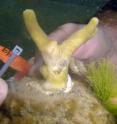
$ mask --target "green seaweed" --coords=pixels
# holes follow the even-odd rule
[[[116,69],[115,65],[114,65],[108,61],[104,59],[105,60],[102,60],[98,63],[94,63],[94,62],[89,65],[87,73],[87,77],[90,82],[91,85],[94,91],[96,96],[98,97],[108,110],[114,114],[115,115],[117,115],[117,102],[116,102],[112,99],[116,99],[117,95],[117,76]]]

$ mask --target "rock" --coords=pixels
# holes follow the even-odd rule
[[[1,109],[0,116],[0,123],[3,124],[55,124],[115,124],[114,120],[111,114],[106,110],[103,107],[100,103],[94,96],[91,91],[87,86],[82,83],[78,82],[76,82],[71,92],[67,93],[63,93],[62,91],[58,93],[55,93],[51,95],[47,95],[43,93],[40,91],[40,87],[42,82],[34,78],[26,77],[20,81],[16,82],[12,80],[8,82],[9,84],[9,93],[7,98],[4,104]]]

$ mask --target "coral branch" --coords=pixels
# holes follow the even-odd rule
[[[37,21],[36,16],[34,11],[29,9],[27,9],[23,12],[23,16],[26,27],[29,33],[36,44],[39,50],[43,50],[43,49],[48,42],[49,40],[47,36],[43,31]]]
[[[91,38],[95,33],[96,31],[96,27],[98,23],[98,19],[94,17],[95,18],[92,18],[90,22],[82,29],[81,30],[74,33],[69,37],[64,42],[61,46],[61,47],[64,51],[64,55],[67,56],[69,56],[70,57],[75,50],[77,48],[81,46],[79,45],[81,45]]]

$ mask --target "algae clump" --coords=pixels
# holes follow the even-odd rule
[[[95,93],[95,94],[101,101],[107,109],[115,115],[117,115],[117,99],[116,101],[117,97],[117,74],[115,65],[114,65],[110,62],[105,59],[102,60],[98,63],[94,63],[94,62],[89,65],[87,72],[87,77],[90,82],[91,85]]]

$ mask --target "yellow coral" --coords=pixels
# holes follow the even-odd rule
[[[68,67],[70,58],[72,54],[76,49],[76,48],[80,47],[80,45],[84,43],[95,34],[96,30],[96,27],[98,23],[98,19],[96,18],[92,18],[90,22],[82,29],[81,30],[74,33],[69,37],[61,44],[60,45],[55,41],[50,40],[41,28],[37,21],[36,16],[33,10],[28,9],[23,12],[24,21],[27,29],[32,38],[36,44],[38,48],[41,52],[45,62],[45,64],[41,69],[41,71],[45,79],[56,88],[60,89],[61,88],[65,87],[68,77]]]

